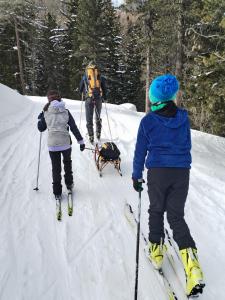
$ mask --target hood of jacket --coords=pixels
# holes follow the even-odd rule
[[[183,109],[178,108],[176,114],[172,117],[166,117],[155,113],[151,113],[152,117],[156,120],[161,123],[166,127],[171,128],[177,128],[181,126],[187,121],[188,115],[187,111]]]
[[[53,100],[53,102],[52,100],[48,109],[49,112],[54,113],[64,112],[66,110],[65,106],[65,102],[56,100]]]

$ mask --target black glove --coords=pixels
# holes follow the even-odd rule
[[[43,115],[43,110],[38,116],[38,120],[42,119]]]
[[[143,191],[142,183],[145,183],[144,179],[133,179],[132,177],[133,183],[133,187],[135,190],[135,191],[139,192]]]
[[[80,144],[80,151],[84,151],[85,147],[85,144]]]

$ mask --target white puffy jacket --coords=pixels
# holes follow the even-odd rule
[[[55,101],[52,101],[47,111],[45,112],[44,113],[44,117],[47,125],[48,131],[48,146],[50,147],[59,146],[70,145],[70,136],[68,130],[68,123],[69,117],[68,110],[65,109],[65,103],[62,101],[53,100]]]

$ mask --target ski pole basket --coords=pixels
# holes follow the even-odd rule
[[[112,164],[116,170],[117,170],[121,177],[122,175],[122,173],[120,168],[121,160],[120,156],[120,152],[118,148],[115,143],[111,142],[106,142],[99,148],[98,144],[96,144],[95,149],[95,161],[97,169],[99,173],[100,177],[102,177],[102,171],[108,164]]]

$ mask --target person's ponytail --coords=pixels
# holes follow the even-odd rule
[[[43,109],[44,112],[48,111],[49,105],[50,107],[50,102],[46,103]]]

